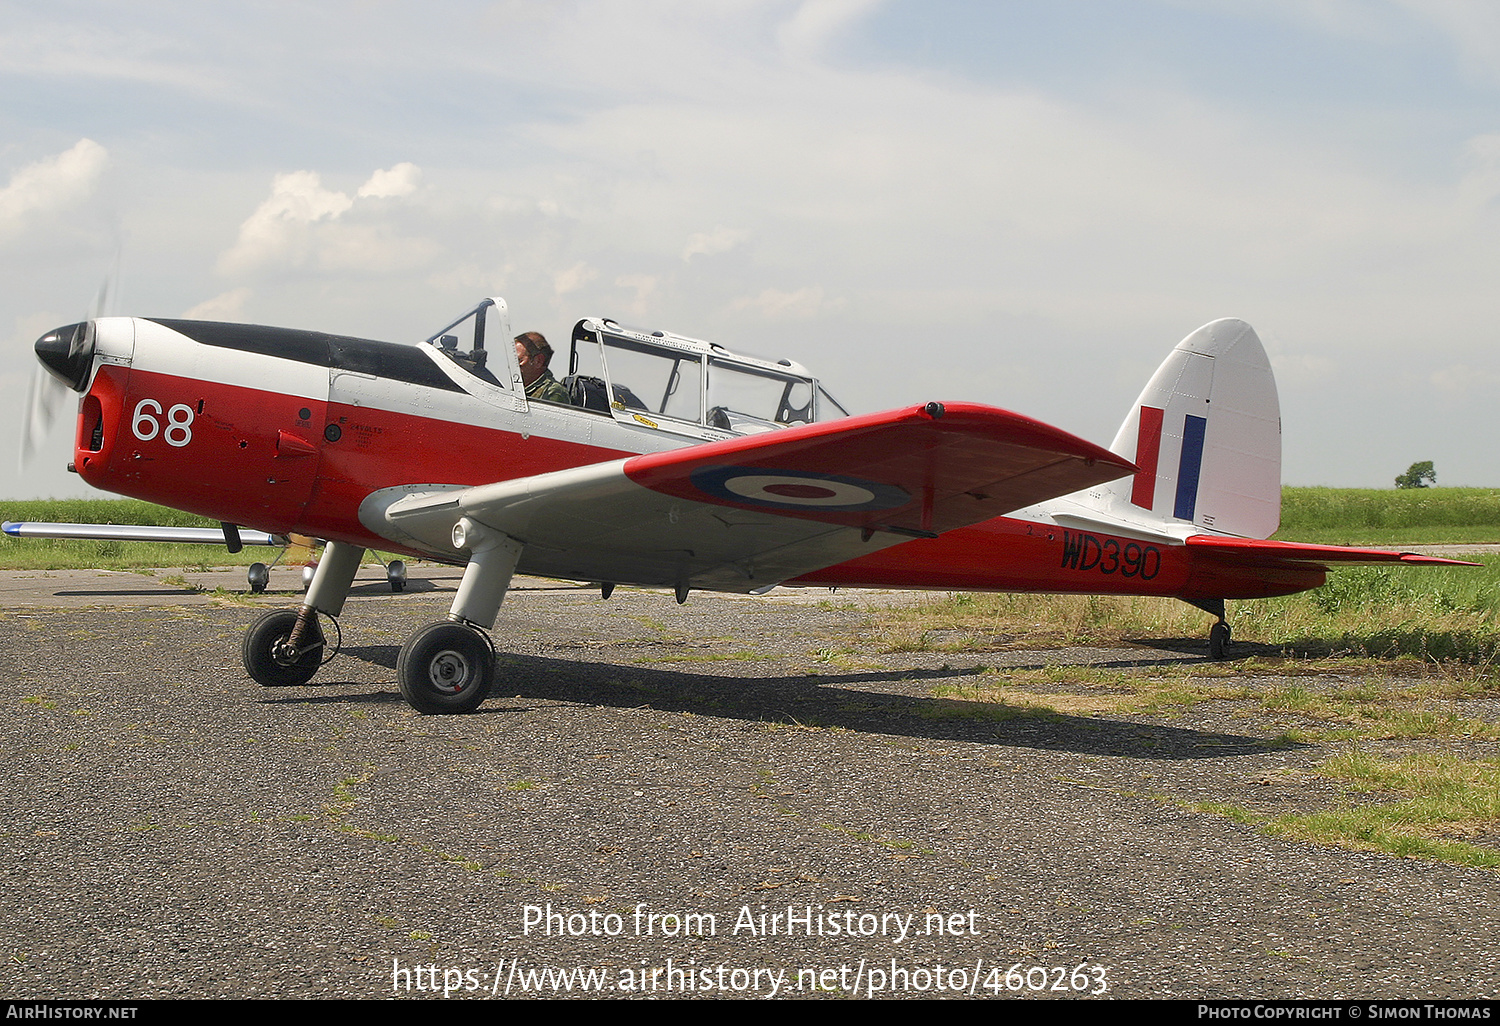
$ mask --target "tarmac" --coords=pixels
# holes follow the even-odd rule
[[[377,568],[366,568],[340,620],[343,648],[308,688],[261,689],[240,668],[240,636],[262,608],[295,604],[296,570],[276,571],[270,596],[246,596],[243,572],[0,572],[0,709],[7,741],[0,791],[6,853],[0,897],[0,993],[5,999],[663,997],[890,997],[1218,999],[1486,999],[1496,997],[1500,878],[1493,872],[1280,839],[1214,809],[1294,810],[1337,805],[1344,793],[1313,771],[1330,749],[1275,741],[1288,725],[1248,716],[1232,703],[1201,703],[1178,713],[1090,713],[1084,666],[1147,673],[1206,661],[1203,639],[1150,639],[1121,649],[1027,649],[1024,639],[996,637],[964,651],[889,652],[872,630],[872,607],[922,596],[809,591],[755,598],[694,594],[683,607],[664,593],[518,580],[496,627],[499,685],[475,715],[419,716],[396,695],[395,655],[409,631],[444,615],[460,570],[415,566],[407,592],[392,595]],[[1073,714],[962,700],[965,686],[1045,664],[1082,697]],[[1235,682],[1267,690],[1286,682],[1262,669]]]

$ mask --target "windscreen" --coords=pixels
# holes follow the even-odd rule
[[[630,339],[607,335],[604,339],[606,363],[615,401],[628,409],[634,409],[695,423],[701,422],[701,359],[695,354],[651,346]]]

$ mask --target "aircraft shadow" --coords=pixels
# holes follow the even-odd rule
[[[741,678],[653,668],[501,653],[493,696],[475,715],[514,715],[518,697],[625,709],[647,707],[652,709],[791,726],[829,728],[923,739],[1166,760],[1217,758],[1308,746],[1253,737],[1096,716],[1061,714],[1025,706],[904,694],[867,688],[884,683],[950,679],[981,675],[982,668],[851,671],[806,675]],[[303,689],[267,696],[271,702],[400,702],[393,681],[389,692],[311,696]],[[348,647],[340,654],[394,671],[399,645]],[[338,685],[337,660],[325,670],[323,686]],[[1148,665],[1154,660],[1119,661],[1108,665]]]
[[[1123,639],[1128,644],[1205,659],[1209,658],[1208,641],[1202,637],[1171,638],[1151,637]],[[1255,656],[1268,657],[1286,655],[1285,650],[1280,646],[1237,640],[1232,640],[1226,662]],[[1181,662],[1186,660],[1162,660],[1166,662]]]
[[[184,587],[180,585],[162,584],[162,585],[128,589],[117,588],[60,590],[52,593],[59,597],[89,598],[140,597],[160,596],[177,597],[211,593],[214,589],[206,587]],[[396,596],[386,581],[373,581],[357,584],[350,589],[350,596],[367,597]],[[421,594],[453,590],[424,579],[409,579],[401,594]],[[304,592],[299,589],[285,589],[269,588],[257,596],[263,598],[286,598],[299,601]],[[232,596],[250,597],[252,594],[248,588],[242,586],[225,590]]]
[[[178,597],[195,594],[194,590],[171,586],[136,589],[67,590],[60,590],[52,593],[58,597],[91,598],[115,598],[125,596],[147,597],[152,596],[174,596]]]

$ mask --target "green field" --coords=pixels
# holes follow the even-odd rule
[[[1474,488],[1374,489],[1294,488],[1283,488],[1282,519],[1276,539],[1327,544],[1380,545],[1465,544],[1500,543],[1500,489]]]
[[[229,553],[223,545],[50,539],[18,539],[7,536],[0,543],[0,569],[119,569],[142,568],[203,569],[222,566],[246,566],[255,561],[270,563],[280,550],[264,546],[247,546],[236,554]],[[82,499],[78,500],[37,500],[0,502],[0,520],[18,521],[218,528],[218,522],[137,500]]]

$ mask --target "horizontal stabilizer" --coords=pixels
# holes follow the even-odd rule
[[[1318,564],[1368,565],[1385,564],[1476,566],[1480,564],[1408,552],[1362,548],[1197,535],[1185,539],[1190,550],[1213,553],[1249,565]]]

